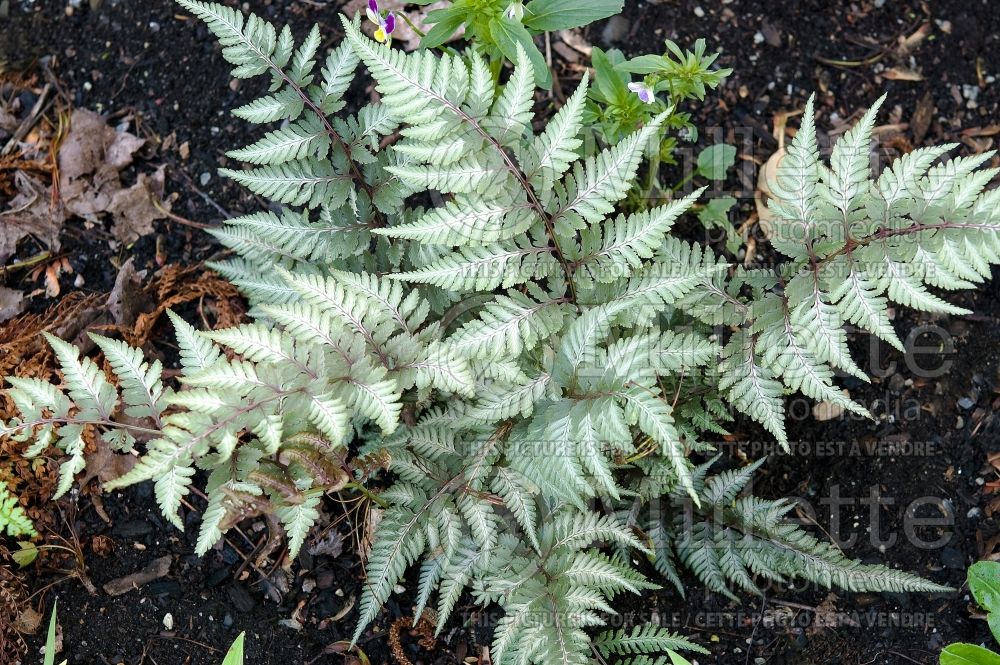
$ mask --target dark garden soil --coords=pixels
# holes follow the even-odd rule
[[[817,422],[807,401],[790,402],[792,454],[773,454],[754,489],[762,497],[797,496],[812,508],[798,514],[817,523],[816,535],[836,534],[851,557],[912,571],[960,590],[949,594],[856,594],[776,587],[736,604],[706,593],[691,578],[686,601],[670,589],[618,604],[626,620],[656,617],[713,648],[699,663],[934,664],[941,646],[954,640],[989,641],[985,621],[973,615],[963,577],[970,562],[997,555],[998,524],[983,485],[998,478],[986,457],[1000,450],[1000,279],[949,299],[975,313],[965,317],[896,316],[899,336],[922,350],[908,358],[862,336],[852,341],[873,383],[843,380],[853,397],[876,413],[877,422],[841,417]],[[822,130],[836,132],[887,91],[879,129],[883,147],[895,153],[925,144],[957,140],[964,155],[991,148],[1000,131],[1000,6],[992,0],[897,0],[842,2],[814,0],[663,0],[627,4],[624,16],[592,27],[585,35],[591,43],[632,53],[659,52],[666,37],[688,46],[702,36],[735,73],[702,104],[687,105],[702,131],[700,144],[721,138],[740,147],[740,158],[724,187],[742,200],[736,226],[752,215],[757,170],[777,145],[771,134],[774,113],[798,109],[816,91]],[[244,562],[263,536],[251,522],[222,549],[200,559],[192,555],[198,514],[189,510],[187,534],[179,532],[159,518],[148,485],[103,498],[103,507],[82,496],[75,510],[63,500],[59,530],[79,537],[96,594],[56,573],[34,572],[28,582],[33,591],[56,583],[32,601],[46,616],[58,597],[65,650],[71,663],[140,664],[220,663],[223,649],[241,629],[248,631],[248,664],[344,663],[344,657],[322,651],[350,634],[362,572],[346,524],[340,523],[343,551],[301,555],[289,573],[255,570]],[[165,0],[108,0],[70,4],[52,0],[2,0],[8,15],[0,17],[0,57],[9,70],[36,67],[43,57],[74,106],[135,118],[134,130],[158,142],[175,215],[207,225],[265,205],[216,174],[226,150],[253,140],[254,132],[227,112],[261,90],[256,82],[235,84],[206,30]],[[157,234],[112,252],[100,231],[87,232],[70,220],[62,247],[89,292],[109,292],[124,257],[155,271],[157,250],[171,263],[195,264],[220,251],[207,234],[171,220],[158,222]],[[428,654],[403,630],[403,645],[415,663],[475,663],[489,635],[454,622]],[[249,7],[302,33],[316,21],[332,43],[339,36],[335,1],[252,1]],[[410,610],[406,602],[393,600],[360,644],[374,664],[393,663],[386,636],[391,621]],[[774,452],[767,437],[750,424],[737,423],[733,437],[719,446],[733,462]],[[170,556],[169,574],[115,598],[102,591],[105,582],[136,572],[162,556]],[[575,86],[571,51],[556,49],[562,88]],[[26,662],[39,662],[37,635]],[[166,328],[152,344],[170,348]],[[841,507],[831,511],[830,498],[840,496]],[[470,605],[455,616],[474,617]],[[935,517],[948,526],[925,525]],[[873,510],[872,490],[882,498]]]

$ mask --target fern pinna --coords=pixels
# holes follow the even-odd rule
[[[234,113],[250,122],[283,124],[230,156],[251,166],[225,172],[276,206],[232,221],[215,234],[239,257],[214,266],[240,287],[252,305],[253,324],[202,334],[174,315],[183,373],[179,390],[163,387],[159,367],[118,341],[96,338],[118,378],[117,387],[66,343],[51,340],[64,369],[65,390],[38,380],[11,379],[21,417],[3,428],[38,455],[53,444],[68,454],[61,491],[80,468],[85,431],[98,432],[121,451],[148,439],[138,466],[108,488],[153,479],[163,513],[180,527],[180,504],[199,467],[210,472],[198,550],[205,553],[247,510],[271,510],[287,529],[293,555],[316,520],[323,494],[369,482],[370,459],[384,460],[387,470],[373,482],[382,512],[360,603],[356,640],[409,570],[417,579],[415,616],[433,604],[442,630],[463,594],[503,608],[490,651],[495,663],[587,663],[595,653],[632,662],[666,662],[647,655],[699,647],[657,625],[594,633],[614,612],[612,597],[653,587],[631,564],[638,552],[683,593],[679,564],[720,594],[794,576],[854,590],[933,591],[942,588],[903,572],[854,562],[784,519],[790,503],[753,498],[744,490],[757,464],[713,475],[692,459],[712,452],[707,435],[723,433],[729,405],[758,421],[784,443],[782,396],[792,390],[866,414],[834,386],[835,368],[865,378],[847,350],[845,324],[857,325],[899,346],[887,315],[889,301],[925,310],[957,311],[928,289],[969,287],[985,278],[1000,256],[997,190],[982,191],[996,171],[977,169],[989,156],[938,162],[948,147],[916,150],[873,178],[867,158],[875,109],[835,144],[829,167],[820,161],[811,105],[773,184],[774,246],[788,259],[774,269],[735,269],[709,249],[672,237],[670,228],[702,192],[642,210],[620,212],[647,150],[661,139],[661,117],[593,155],[582,150],[587,78],[537,134],[533,129],[534,71],[522,50],[503,83],[477,53],[402,52],[364,37],[356,20],[342,19],[347,38],[320,62],[317,30],[296,47],[289,32],[221,5],[178,0],[218,37],[237,77],[270,76],[271,91]],[[360,62],[374,78],[381,100],[348,114],[342,99]]]

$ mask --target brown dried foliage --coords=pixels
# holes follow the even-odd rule
[[[431,609],[425,609],[416,625],[409,632],[412,637],[418,638],[418,644],[424,649],[431,652],[436,646],[435,632],[437,627],[437,613]],[[405,652],[401,638],[401,630],[412,622],[409,616],[403,616],[396,619],[391,625],[388,639],[391,652],[398,665],[414,665],[413,661],[409,659]]]
[[[23,585],[17,575],[5,567],[0,565],[0,663],[17,663],[27,652],[27,646],[22,637],[15,628],[17,624],[17,619],[22,609],[27,606],[27,596]]]
[[[42,313],[25,313],[0,325],[0,376],[34,377],[60,383],[55,357],[40,333],[49,332],[65,339],[84,342],[87,329],[107,335],[116,334],[135,347],[147,347],[158,334],[170,345],[170,326],[157,326],[167,309],[195,303],[203,328],[216,328],[234,325],[243,320],[245,310],[242,302],[233,286],[217,275],[206,271],[200,266],[185,267],[172,265],[161,269],[138,295],[151,306],[137,315],[131,326],[112,323],[107,311],[108,294],[86,294],[76,291],[65,294],[57,303]],[[22,455],[23,445],[5,438],[0,440],[0,481],[6,481],[12,493],[18,496],[27,513],[39,530],[55,521],[48,503],[56,487],[58,465],[45,458],[27,460]],[[0,389],[0,419],[8,420],[17,414],[12,400]],[[97,444],[95,433],[90,431],[88,438],[88,452],[93,453]],[[90,355],[100,363],[103,359],[91,344]]]

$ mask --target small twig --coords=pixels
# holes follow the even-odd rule
[[[12,216],[25,210],[31,207],[39,198],[39,195],[36,191],[33,196],[29,201],[17,208],[10,210],[0,212],[0,216]]]
[[[890,650],[886,652],[899,657],[909,662],[914,663],[918,665],[921,665],[921,661],[916,660],[897,651],[893,650]]]
[[[181,170],[180,173],[183,178],[187,181],[189,187],[203,199],[207,203],[214,208],[226,219],[231,219],[233,215],[219,204],[210,196],[196,185],[193,180],[185,171]]]
[[[51,83],[47,83],[41,93],[30,113],[17,129],[11,138],[0,152],[0,155],[5,155],[11,152],[16,146],[31,130],[43,115],[44,111],[48,109],[48,96],[53,87]]]
[[[187,219],[173,213],[165,208],[159,200],[152,199],[153,206],[162,214],[175,222],[183,225],[201,229],[210,229],[217,228],[221,225],[217,224],[202,223]]]
[[[60,257],[54,257],[51,252],[46,250],[30,258],[4,266],[0,266],[0,276],[6,276],[9,272],[20,269],[32,267],[47,260]]]
[[[753,641],[756,635],[758,629],[763,619],[766,609],[768,600],[766,594],[763,594],[761,602],[761,609],[757,618],[755,619],[750,637],[747,641],[747,652],[745,660],[745,665],[749,664],[753,651]]]

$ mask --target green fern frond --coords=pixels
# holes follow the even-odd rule
[[[12,538],[35,537],[37,533],[30,519],[20,505],[18,498],[9,491],[6,483],[0,481],[0,536],[5,532],[7,536]]]

